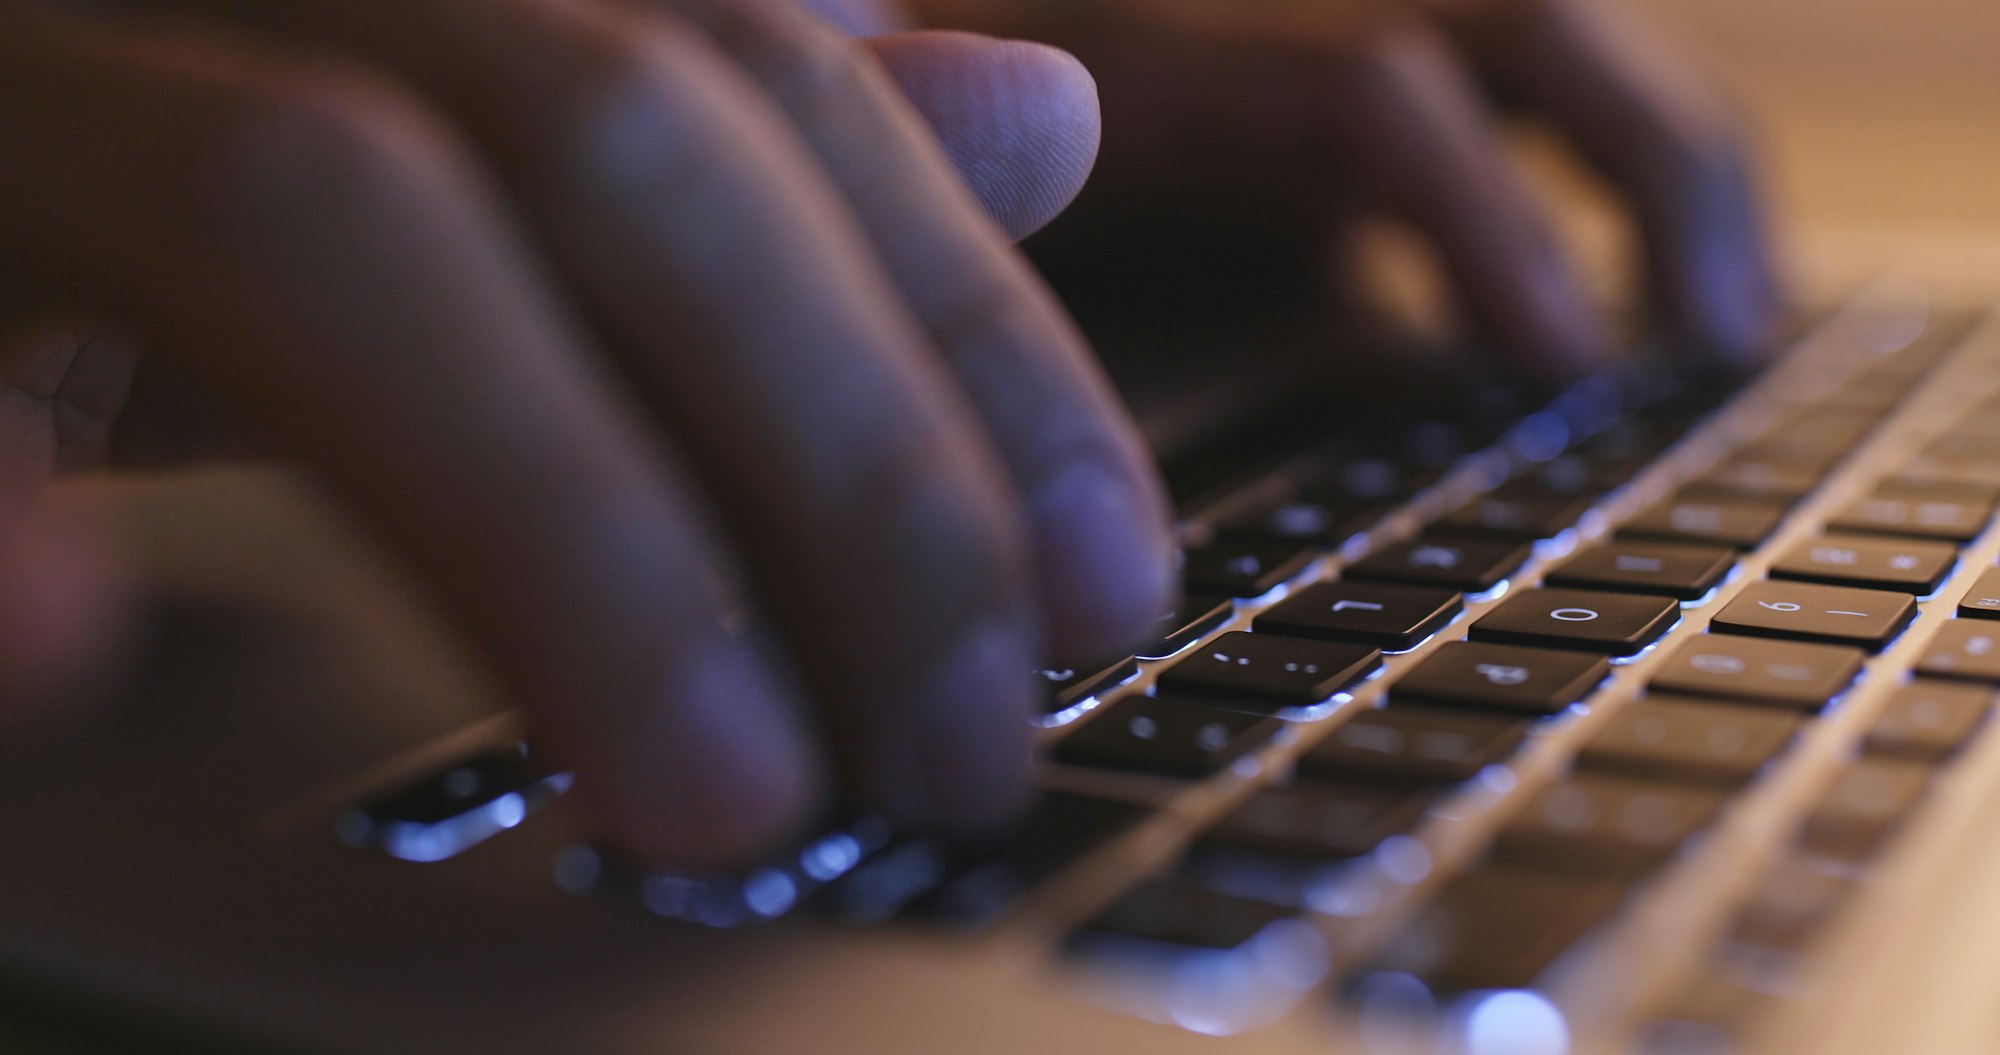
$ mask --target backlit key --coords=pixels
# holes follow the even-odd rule
[[[1918,605],[1908,593],[1768,581],[1749,584],[1712,619],[1712,629],[1730,633],[1854,645],[1873,651],[1881,649],[1915,618]]]
[[[1350,579],[1372,579],[1442,586],[1472,594],[1490,592],[1525,563],[1531,553],[1529,545],[1507,541],[1424,537],[1391,546],[1348,567],[1343,574]]]
[[[1452,590],[1361,581],[1342,581],[1311,586],[1259,615],[1254,623],[1256,631],[1295,636],[1359,642],[1395,652],[1411,649],[1446,625],[1464,609],[1462,595]]]
[[[1958,615],[1992,619],[2000,619],[2000,567],[1987,569],[1967,592],[1958,604]]]
[[[1426,702],[1538,714],[1553,714],[1587,697],[1610,672],[1609,661],[1598,654],[1457,641],[1444,644],[1401,678],[1391,689],[1392,699],[1401,702]]]
[[[1741,550],[1754,548],[1773,532],[1785,515],[1785,504],[1770,500],[1713,498],[1694,496],[1681,496],[1661,503],[1641,513],[1619,531],[1620,538],[1651,538],[1696,543],[1718,544]]]
[[[1307,706],[1322,702],[1378,670],[1383,663],[1379,652],[1366,646],[1280,636],[1267,633],[1230,632],[1212,640],[1163,672],[1158,683],[1163,694],[1198,694],[1237,701],[1260,700],[1275,705]]]
[[[1682,601],[1698,601],[1721,583],[1734,565],[1736,552],[1728,547],[1616,540],[1589,548],[1548,573],[1544,581],[1551,586],[1640,593],[1672,597]]]
[[[1865,737],[1864,750],[1869,754],[1932,762],[1943,761],[1961,748],[1985,720],[1993,705],[1994,693],[1988,686],[1921,679],[1897,689]]]
[[[1057,745],[1053,758],[1063,764],[1139,772],[1172,777],[1197,778],[1211,775],[1241,757],[1265,745],[1285,727],[1283,721],[1183,701],[1127,695]]]
[[[1440,708],[1401,706],[1360,712],[1298,760],[1300,774],[1328,779],[1346,779],[1403,784],[1455,784],[1470,779],[1487,766],[1503,761],[1523,739],[1528,724],[1520,719]]]
[[[1618,710],[1578,755],[1580,769],[1722,789],[1744,784],[1792,743],[1803,722],[1797,715],[1771,709],[1736,706],[1721,702],[1681,700],[1655,694]]]
[[[1680,620],[1680,606],[1673,598],[1553,588],[1529,590],[1506,599],[1471,625],[1469,636],[1479,641],[1598,652],[1620,657],[1636,655],[1658,639]]]
[[[1670,656],[1651,682],[1653,690],[1705,697],[1721,697],[1815,712],[1845,691],[1859,674],[1866,655],[1857,648],[1765,640],[1725,634],[1703,634],[1686,641]]]
[[[1860,588],[1898,590],[1920,596],[1932,593],[1956,565],[1957,548],[1947,543],[1915,540],[1890,540],[1840,536],[1829,536],[1804,542],[1791,549],[1771,567],[1772,577]]]
[[[1715,817],[1723,796],[1708,791],[1584,773],[1545,788],[1500,833],[1494,850],[1496,861],[1547,871],[1606,878],[1630,878],[1654,869]]]
[[[1988,620],[1955,619],[1943,624],[1919,660],[1917,668],[1919,673],[1939,677],[2000,683],[2000,627]]]

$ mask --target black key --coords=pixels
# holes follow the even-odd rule
[[[1332,780],[1364,780],[1372,784],[1447,785],[1469,780],[1487,766],[1503,762],[1524,739],[1528,723],[1517,719],[1441,708],[1403,706],[1361,711],[1298,760],[1301,775]]]
[[[1815,489],[1824,477],[1824,471],[1814,465],[1737,457],[1725,462],[1689,483],[1686,493],[1691,497],[1751,498],[1793,504]]]
[[[1623,887],[1603,880],[1541,873],[1499,865],[1483,865],[1444,886],[1434,902],[1394,936],[1370,966],[1370,971],[1414,974],[1439,991],[1531,988],[1546,968],[1618,905]]]
[[[1982,532],[1993,511],[1992,503],[1906,497],[1879,493],[1857,500],[1832,519],[1829,526],[1835,530],[1941,539],[1968,543]]]
[[[1577,758],[1579,769],[1720,789],[1743,785],[1790,745],[1804,722],[1796,715],[1764,708],[1739,707],[1719,702],[1678,700],[1660,694],[1619,709],[1588,743]]]
[[[1990,505],[2000,500],[2000,486],[1977,482],[1934,478],[1905,474],[1889,476],[1877,483],[1876,494],[1886,497],[1964,503],[1974,505]]]
[[[1331,477],[1301,488],[1299,498],[1313,501],[1394,501],[1409,498],[1440,480],[1446,471],[1442,465],[1419,466],[1394,458],[1361,458],[1344,462]]]
[[[1593,774],[1580,774],[1545,788],[1499,832],[1494,851],[1496,862],[1566,874],[1610,878],[1632,878],[1654,869],[1715,817],[1723,800],[1722,794],[1685,787]]]
[[[534,763],[523,748],[518,746],[472,756],[406,787],[342,814],[336,822],[338,836],[351,845],[374,848],[405,861],[426,862],[442,861],[520,823],[530,813],[549,802],[569,786],[571,776]]]
[[[1390,651],[1410,650],[1445,626],[1463,610],[1463,595],[1451,590],[1355,581],[1342,581],[1311,586],[1258,615],[1254,625],[1257,632],[1365,643]]]
[[[1219,847],[1318,863],[1349,859],[1371,853],[1384,839],[1409,831],[1420,823],[1437,792],[1428,788],[1390,788],[1312,780],[1260,790],[1202,835],[1198,843],[1209,848]]]
[[[1864,757],[1841,770],[1805,823],[1801,840],[1806,850],[1823,857],[1854,864],[1865,863],[1908,816],[1927,790],[1931,771],[1927,766],[1905,761]]]
[[[1067,942],[1070,951],[1088,954],[1105,945],[1104,952],[1170,958],[1181,950],[1230,951],[1243,950],[1276,927],[1296,928],[1296,934],[1310,943],[1319,935],[1298,919],[1298,910],[1270,903],[1207,890],[1181,880],[1153,880],[1134,888],[1102,912],[1083,923]],[[1129,947],[1127,942],[1145,943],[1144,950]],[[1309,986],[1310,979],[1297,979]]]
[[[1866,736],[1863,750],[1872,755],[1896,757],[1933,763],[1943,761],[1958,751],[1985,720],[1994,703],[1994,691],[1987,686],[1920,679],[1896,690]]]
[[[1850,898],[1859,884],[1855,878],[1827,868],[1822,862],[1793,858],[1779,863],[1744,903],[1730,929],[1730,939],[1739,944],[1794,951],[1801,950],[1816,936]]]
[[[1186,550],[1181,574],[1185,589],[1194,593],[1215,593],[1238,597],[1253,597],[1261,595],[1301,572],[1321,554],[1316,546],[1291,540],[1281,540],[1229,537],[1218,539],[1208,545]]]
[[[1750,583],[1712,619],[1711,629],[1728,633],[1853,645],[1878,652],[1908,625],[1917,613],[1917,603],[1908,593],[1768,581]]]
[[[1363,532],[1380,520],[1389,507],[1378,502],[1337,497],[1310,498],[1302,496],[1227,525],[1223,533],[1227,537],[1258,537],[1307,541],[1329,547],[1337,547],[1354,536]]]
[[[1382,667],[1381,653],[1365,646],[1294,638],[1267,633],[1229,632],[1215,639],[1165,670],[1157,682],[1162,693],[1186,693],[1228,698],[1231,702],[1258,700],[1278,705],[1311,706],[1347,689]]]
[[[1346,568],[1344,575],[1349,578],[1395,581],[1444,586],[1471,594],[1481,594],[1492,590],[1523,565],[1532,553],[1529,545],[1510,542],[1424,537],[1390,546]]]
[[[1987,454],[1946,454],[1926,450],[1913,457],[1898,471],[1908,481],[1952,485],[1984,491],[1990,501],[1993,494],[2000,491],[2000,461]]]
[[[1607,653],[1616,656],[1633,656],[1648,647],[1680,620],[1680,605],[1672,598],[1563,589],[1533,589],[1508,598],[1473,623],[1468,633],[1471,639],[1498,643]]]
[[[1418,701],[1540,714],[1556,713],[1588,696],[1609,673],[1609,660],[1593,654],[1472,642],[1448,642],[1403,676],[1391,689],[1397,701]]]
[[[1987,620],[1954,620],[1943,625],[1917,663],[1918,673],[1939,677],[1992,682],[2000,682],[2000,628]]]
[[[1040,883],[1128,830],[1150,813],[1145,807],[1085,795],[1044,791],[1027,816],[1005,838],[977,846],[931,838],[912,838],[894,843],[829,886],[820,902],[835,914],[857,922],[876,923],[910,912],[958,925],[977,926],[997,919]]]
[[[1686,542],[1718,544],[1742,550],[1755,548],[1777,528],[1785,513],[1784,503],[1769,500],[1710,498],[1680,496],[1653,506],[1619,529],[1620,538],[1655,538]]]
[[[1610,590],[1668,596],[1685,601],[1700,600],[1722,582],[1735,563],[1735,551],[1725,547],[1618,540],[1588,549],[1547,574],[1545,581],[1552,586]]]
[[[1043,668],[1034,672],[1042,681],[1047,692],[1044,703],[1044,715],[1056,714],[1087,697],[1097,695],[1129,680],[1140,672],[1136,660],[1130,658],[1107,669],[1094,670],[1090,667],[1057,667]]]
[[[1957,611],[1960,616],[1984,618],[2000,618],[2000,567],[1987,569],[1961,599]]]
[[[1845,586],[1902,591],[1917,595],[1927,595],[1938,587],[1956,564],[1957,548],[1946,543],[1911,540],[1896,541],[1842,536],[1829,536],[1799,544],[1778,560],[1770,570],[1773,577]]]
[[[1111,705],[1056,746],[1053,759],[1063,764],[1140,772],[1172,777],[1197,778],[1208,776],[1267,743],[1285,727],[1280,720],[1183,701],[1129,695]]]
[[[1524,541],[1552,538],[1574,525],[1594,501],[1590,496],[1547,492],[1520,485],[1509,485],[1476,499],[1440,520],[1432,529],[1440,534]]]
[[[1228,621],[1235,613],[1233,602],[1228,597],[1212,594],[1185,594],[1177,606],[1156,624],[1157,639],[1137,651],[1138,657],[1144,659],[1161,659],[1175,654]]]
[[[1818,711],[1850,686],[1860,671],[1866,654],[1858,649],[1827,645],[1762,640],[1726,634],[1702,634],[1683,643],[1649,683],[1654,691],[1755,702],[1805,711]]]

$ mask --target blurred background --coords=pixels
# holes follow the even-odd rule
[[[1769,200],[1794,251],[1790,261],[1808,281],[1839,281],[1895,263],[1947,284],[1969,283],[1988,293],[2000,285],[2000,26],[2000,4],[1979,0],[1629,0],[1677,36],[1733,90],[1754,124],[1769,178]]]

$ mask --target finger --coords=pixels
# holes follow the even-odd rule
[[[1036,572],[1052,650],[1064,658],[1095,658],[1130,645],[1143,634],[1171,593],[1170,542],[1162,488],[1140,442],[1092,357],[1053,297],[972,201],[928,130],[879,67],[841,35],[799,13],[787,3],[767,0],[642,0],[683,10],[760,82],[791,118],[862,221],[893,280],[983,418],[1031,511]],[[1012,72],[1059,79],[1038,89],[1066,97],[1081,91],[1081,68],[1043,52],[1012,50]]]
[[[1599,363],[1608,349],[1608,335],[1556,240],[1552,225],[1509,163],[1477,96],[1440,39],[1417,23],[1397,19],[1294,58],[1294,73],[1311,97],[1324,100],[1324,114],[1338,132],[1347,158],[1360,167],[1363,180],[1391,211],[1416,225],[1437,247],[1456,288],[1475,315],[1529,369],[1552,379],[1572,377]]]
[[[1500,0],[1463,6],[1446,19],[1464,49],[1507,97],[1554,122],[1629,200],[1641,231],[1653,304],[1665,321],[1726,356],[1751,359],[1767,351],[1779,318],[1780,297],[1748,149],[1729,109],[1702,78],[1612,5],[1564,0]]]
[[[387,66],[443,104],[483,150],[597,329],[687,450],[816,699],[851,790],[908,822],[988,823],[1012,811],[1027,789],[1033,667],[1043,633],[1031,599],[1014,495],[973,414],[901,305],[845,206],[777,112],[697,35],[655,15],[535,0],[397,0],[387,3],[253,5],[263,25],[337,46]]]
[[[233,44],[150,27],[130,34],[22,18],[0,28],[0,138],[30,162],[0,167],[0,275],[57,303],[131,322],[239,406],[282,448],[304,454],[432,588],[527,705],[541,735],[582,771],[577,791],[602,826],[636,850],[696,864],[736,860],[792,828],[811,799],[814,765],[788,684],[720,628],[728,577],[664,458],[601,375],[497,210],[475,167],[421,107],[382,83],[294,59],[256,60]]]
[[[1094,81],[1077,61],[1062,51],[1037,44],[949,32],[923,32],[880,37],[866,44],[938,139],[950,160],[989,216],[1016,240],[1028,236],[1059,215],[1081,190],[1095,162],[1101,131]]]
[[[13,505],[0,514],[0,645],[0,728],[34,719],[66,690],[102,667],[118,646],[129,591],[122,565],[100,526],[74,510],[29,498],[27,505]]]

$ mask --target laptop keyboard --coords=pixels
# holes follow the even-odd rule
[[[1094,669],[1046,669],[1047,791],[1011,840],[983,846],[896,835],[863,817],[739,877],[638,874],[581,847],[557,864],[564,889],[620,897],[669,918],[725,927],[785,917],[870,925],[915,919],[1043,933],[1066,962],[1123,976],[1129,1011],[1211,1033],[1253,1028],[1323,995],[1351,1017],[1418,1021],[1448,1048],[1469,1004],[1506,997],[1585,1029],[1598,1016],[1665,1050],[1706,1050],[1758,1020],[1932,787],[1986,724],[2000,678],[2000,568],[1962,569],[1961,551],[1988,531],[2000,493],[2000,395],[1966,394],[1952,418],[1882,425],[1957,352],[1971,320],[1933,319],[1914,340],[1882,352],[1853,336],[1867,324],[1837,314],[1792,355],[1741,391],[1637,369],[1592,379],[1529,416],[1434,396],[1416,419],[1385,415],[1185,502],[1185,600],[1140,655]],[[1671,969],[1626,965],[1628,1005],[1610,1011],[1563,1002],[1591,989],[1593,945],[1697,860],[1749,800],[1786,833],[1747,887],[1705,903],[1716,939],[1688,939]],[[437,778],[350,815],[348,840],[430,860],[512,826],[560,787],[544,773],[505,757],[473,769],[487,783],[461,797],[485,819],[450,829],[449,786]],[[1822,502],[1822,486],[1863,455],[1879,473]],[[1816,736],[1839,764],[1792,765]],[[1965,361],[1954,377],[2000,381],[2000,367]],[[1890,686],[1851,718],[1857,683]],[[495,810],[500,781],[531,789]]]

